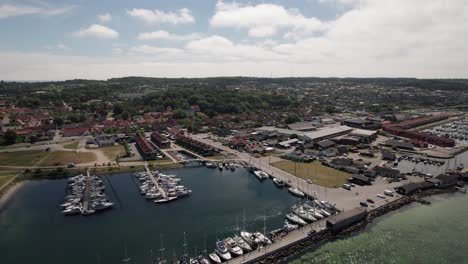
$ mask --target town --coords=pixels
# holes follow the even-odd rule
[[[468,173],[464,166],[468,145],[467,84],[450,80],[384,79],[339,79],[297,78],[275,79],[251,78],[164,79],[142,78],[123,78],[104,81],[77,80],[62,82],[26,83],[2,82],[0,86],[1,147],[0,152],[0,192],[5,193],[17,183],[25,180],[69,178],[69,193],[61,206],[63,215],[90,215],[113,207],[116,202],[104,193],[105,185],[98,175],[132,172],[138,181],[139,193],[155,203],[177,203],[177,198],[198,194],[179,183],[180,177],[163,174],[164,170],[202,166],[222,172],[244,168],[261,182],[271,178],[278,188],[286,188],[292,195],[302,200],[285,215],[285,226],[274,230],[248,233],[245,229],[234,237],[219,241],[214,252],[204,256],[194,256],[190,263],[201,262],[252,263],[282,253],[293,245],[307,243],[312,239],[323,240],[352,227],[377,213],[414,200],[425,204],[424,195],[453,191],[466,193],[463,182],[468,179]]]

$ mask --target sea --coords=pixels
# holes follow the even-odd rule
[[[185,253],[192,257],[206,248],[208,253],[213,252],[216,240],[235,235],[237,228],[263,232],[264,226],[267,232],[282,227],[285,220],[284,215],[297,200],[284,189],[277,188],[271,180],[260,181],[241,167],[233,171],[196,167],[198,168],[184,168],[165,172],[182,178],[181,183],[194,191],[192,195],[167,204],[155,204],[146,200],[140,194],[136,184],[137,180],[129,173],[104,176],[107,196],[116,204],[114,209],[91,216],[63,216],[59,206],[63,201],[66,192],[67,180],[27,181],[0,211],[0,264],[34,263],[61,264],[106,263],[120,263],[123,258],[130,257],[133,263],[150,263],[159,256],[169,260]]]

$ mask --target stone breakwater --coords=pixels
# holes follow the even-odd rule
[[[328,231],[318,233],[302,241],[292,245],[289,247],[273,253],[260,260],[255,261],[254,263],[271,264],[284,262],[291,257],[301,253],[305,250],[320,246],[321,244],[332,241],[346,238],[362,230],[369,224],[377,218],[383,215],[401,208],[406,205],[416,202],[423,204],[430,204],[422,198],[436,195],[455,192],[457,190],[450,188],[452,189],[433,189],[427,190],[408,196],[406,196],[375,209],[369,211],[366,219],[337,233],[334,234]]]

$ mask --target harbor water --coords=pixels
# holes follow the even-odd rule
[[[356,235],[345,239],[327,243],[317,249],[311,249],[311,253],[304,254],[289,262],[294,264],[307,263],[328,263],[339,264],[360,263],[358,264],[371,263],[381,264],[386,263],[411,264],[418,263],[451,264],[468,263],[468,205],[468,195],[458,193],[428,198],[433,203],[428,206],[417,204],[410,205],[398,211],[385,215]]]
[[[284,189],[278,189],[271,180],[260,181],[242,168],[231,171],[200,167],[180,169],[166,172],[175,174],[182,179],[181,183],[193,190],[192,196],[183,198],[167,204],[155,204],[144,199],[138,191],[135,178],[130,174],[121,174],[104,177],[106,192],[112,202],[116,203],[114,209],[91,216],[65,216],[61,214],[59,205],[63,202],[66,190],[67,180],[32,181],[26,182],[0,212],[0,253],[2,264],[30,263],[67,264],[98,263],[121,263],[126,251],[133,263],[151,263],[151,253],[155,257],[160,255],[160,238],[162,234],[166,258],[171,259],[174,253],[178,255],[183,254],[183,239],[186,232],[188,255],[194,255],[196,250],[203,250],[206,233],[206,242],[209,253],[213,250],[216,240],[231,236],[236,232],[236,221],[243,228],[244,208],[246,215],[246,229],[250,231],[262,231],[264,226],[264,217],[267,216],[266,225],[267,231],[282,227],[285,219],[284,215],[297,200]]]

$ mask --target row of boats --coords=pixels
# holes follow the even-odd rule
[[[228,163],[224,162],[216,163],[208,162],[204,165],[208,168],[218,168],[220,171],[224,170],[228,170],[235,171],[236,169],[239,165],[238,165],[234,163]]]
[[[63,204],[59,205],[62,207],[62,213],[65,215],[76,215],[74,214],[90,215],[100,211],[112,208],[114,204],[108,200],[105,191],[105,186],[100,178],[94,175],[77,175],[68,179],[67,190],[67,195]]]
[[[270,178],[270,175],[267,173],[261,170],[257,169],[253,169],[252,171],[255,176],[260,180],[262,181]],[[306,195],[306,194],[298,189],[299,188],[293,187],[292,186],[288,188],[288,192],[300,198],[304,198]],[[282,180],[271,176],[272,179],[274,184],[279,188],[282,188],[288,185]]]
[[[312,223],[335,214],[338,212],[337,208],[332,204],[327,201],[312,200],[312,201],[301,204],[297,204],[292,207],[290,212],[286,214],[286,219],[284,227],[285,231],[288,232],[298,228],[299,226],[303,226],[309,223]]]
[[[148,171],[149,172],[138,172],[133,175],[140,181],[139,188],[141,195],[144,195],[146,199],[154,202],[155,203],[165,203],[173,201],[179,198],[189,196],[192,194],[192,190],[180,184],[181,179],[173,175],[169,175],[161,173],[157,171],[152,172]]]

